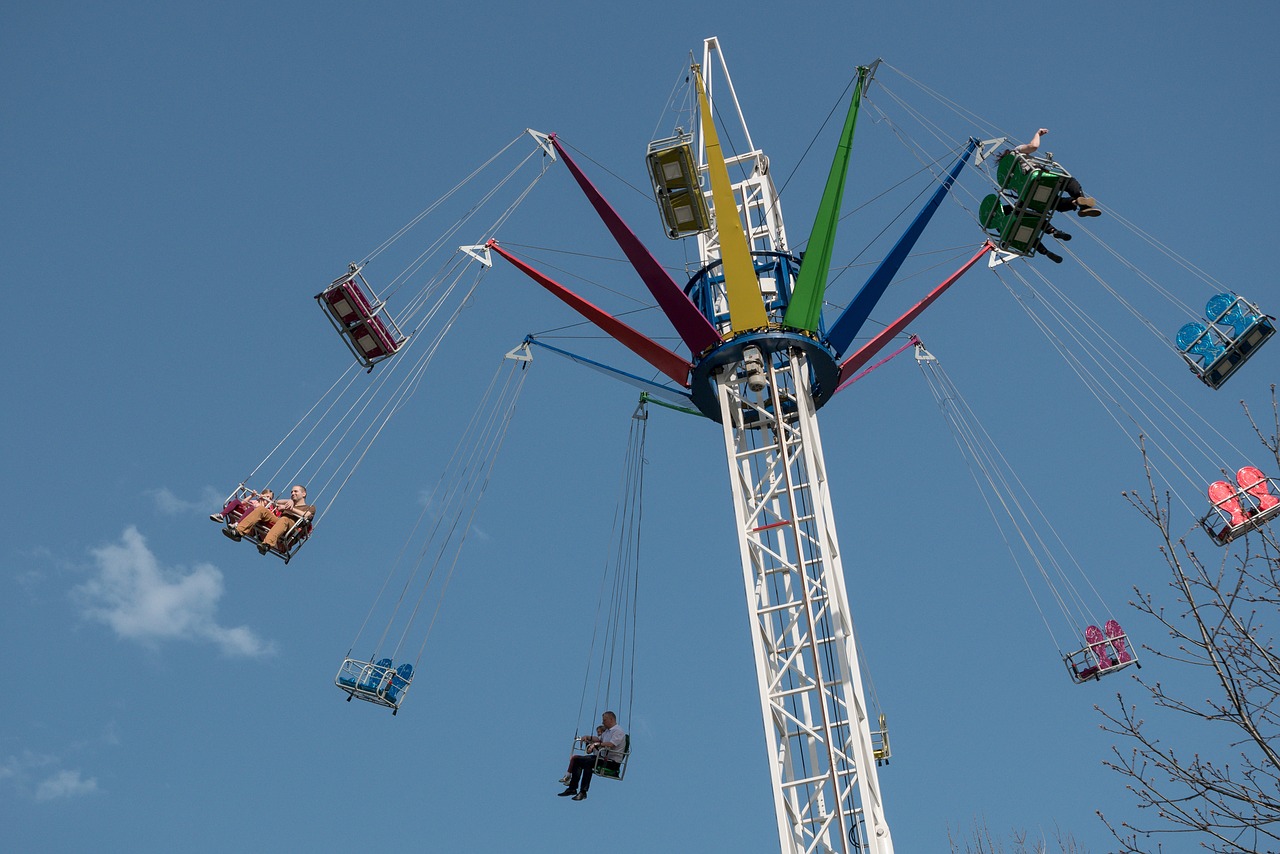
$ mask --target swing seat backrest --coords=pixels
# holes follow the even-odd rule
[[[358,687],[359,663],[347,658],[341,666],[338,674],[335,680],[336,684],[340,687],[353,690]]]
[[[1006,222],[1006,216],[1003,212],[1000,198],[994,194],[989,194],[983,200],[980,205],[979,215],[980,221],[984,229],[997,234],[1002,231]]]
[[[328,309],[341,324],[348,327],[357,322],[372,316],[373,310],[367,298],[353,278],[335,285],[332,285],[321,294],[323,301]]]
[[[1252,496],[1257,502],[1257,513],[1264,513],[1280,504],[1280,497],[1270,494],[1270,485],[1265,475],[1257,468],[1253,466],[1244,466],[1238,470],[1236,477],[1237,483],[1242,491]]]
[[[1060,186],[1065,178],[1053,172],[1037,169],[1030,173],[1029,177],[1019,197],[1019,205],[1029,210],[1041,213],[1051,210],[1059,195]]]
[[[367,669],[358,686],[362,691],[375,692],[381,687],[387,672],[392,666],[393,662],[391,658],[383,658]]]
[[[390,679],[390,683],[386,691],[386,695],[387,699],[393,702],[397,702],[400,694],[411,683],[413,672],[413,665],[407,662],[400,665]]]
[[[1199,357],[1200,364],[1204,366],[1211,365],[1224,352],[1224,348],[1217,344],[1208,332],[1208,328],[1204,324],[1194,321],[1183,325],[1179,330],[1175,340],[1179,350],[1188,355]]]
[[[1027,172],[1024,165],[1015,153],[1009,152],[1000,158],[997,165],[997,179],[1002,190],[1009,190],[1016,194],[1020,195],[1027,178]]]
[[[1085,629],[1085,639],[1097,660],[1100,671],[1110,668],[1112,664],[1103,632],[1097,626],[1091,625]]]
[[[988,194],[980,205],[979,218],[984,228],[991,234],[999,238],[997,244],[1000,249],[1011,251],[1027,256],[1033,254],[1047,220],[1045,215],[1032,211],[1005,213],[1005,201],[993,194]]]
[[[353,324],[350,328],[351,339],[365,359],[373,361],[392,355],[397,351],[403,340],[397,340],[388,330],[380,317],[372,317]]]
[[[1113,619],[1107,621],[1104,625],[1104,634],[1110,642],[1116,655],[1116,661],[1121,664],[1129,663],[1133,658],[1127,648],[1125,635],[1117,621]]]
[[[1237,338],[1244,334],[1249,327],[1258,320],[1259,316],[1248,309],[1241,300],[1228,293],[1219,293],[1210,298],[1206,304],[1205,310],[1207,319],[1217,324],[1231,327],[1233,331],[1233,338]]]
[[[1227,516],[1228,525],[1235,527],[1244,524],[1246,520],[1235,487],[1226,481],[1215,481],[1208,486],[1208,497],[1214,507]]]
[[[606,760],[598,757],[593,770],[593,774],[603,777],[615,779],[622,779],[630,752],[631,735],[625,734],[622,756],[611,761],[619,763],[617,768],[605,764]]]

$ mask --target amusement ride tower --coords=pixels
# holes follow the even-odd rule
[[[689,392],[686,397],[703,415],[722,424],[780,845],[782,852],[893,852],[876,765],[889,754],[882,718],[874,727],[868,710],[816,412],[878,351],[991,248],[987,245],[913,308],[842,362],[842,357],[974,149],[974,140],[939,182],[932,197],[844,311],[829,327],[822,318],[822,306],[858,107],[874,67],[860,67],[842,134],[803,259],[791,252],[767,158],[751,141],[717,38],[705,40],[702,61],[691,68],[701,114],[697,134],[682,132],[649,145],[648,167],[669,237],[697,236],[701,267],[684,288],[675,283],[552,135],[536,134],[562,159],[690,351],[688,360],[603,311],[513,256],[492,239],[482,248],[492,249]],[[714,61],[747,143],[747,152],[725,158],[713,116],[709,72]]]

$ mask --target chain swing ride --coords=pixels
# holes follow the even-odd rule
[[[454,250],[425,288],[392,316],[388,304],[405,284],[454,239],[460,225],[447,230],[379,295],[364,274],[371,261],[435,209],[430,207],[365,259],[336,278],[315,298],[356,362],[271,454],[287,457],[270,477],[258,479],[262,463],[241,482],[218,518],[231,531],[242,504],[267,503],[253,483],[277,480],[296,455],[305,457],[290,478],[325,479],[319,494],[331,505],[388,421],[420,385],[427,366],[496,254],[645,362],[662,381],[624,372],[530,336],[504,360],[436,487],[435,519],[420,518],[339,667],[334,682],[347,696],[398,712],[410,687],[520,394],[533,347],[543,348],[645,389],[633,422],[612,556],[601,591],[602,651],[587,666],[598,682],[593,703],[631,710],[645,399],[698,414],[722,427],[780,850],[788,852],[893,852],[877,768],[890,754],[884,716],[871,712],[845,580],[817,415],[834,396],[865,374],[866,365],[983,257],[1025,309],[1027,291],[1062,299],[1032,319],[1088,379],[1114,373],[1090,369],[1084,360],[1106,350],[1071,343],[1083,325],[1068,322],[1077,308],[1022,259],[1063,260],[1043,245],[1044,238],[1071,239],[1053,221],[1055,213],[1093,211],[1072,175],[1052,158],[1023,146],[999,152],[1006,138],[956,140],[946,162],[924,157],[933,192],[848,304],[829,320],[824,313],[855,128],[880,62],[858,68],[835,154],[803,253],[789,242],[769,161],[753,143],[718,40],[710,37],[690,71],[693,132],[679,127],[649,145],[645,162],[666,237],[696,240],[697,265],[684,287],[675,281],[591,180],[557,135],[529,131],[536,149],[481,198],[486,204],[539,154],[539,171],[482,233],[493,236],[552,164],[561,160],[689,353],[684,356],[574,293],[492,236]],[[1204,314],[1180,328],[1171,348],[1204,384],[1217,390],[1274,334],[1274,323],[1255,304],[1218,286]],[[854,343],[933,216],[949,197],[973,218],[983,239],[954,271],[896,320],[855,348]],[[918,361],[976,477],[1003,504],[1018,539],[1048,557],[1034,557],[1042,576],[1064,578],[1050,539],[1033,532],[1032,516],[970,409],[949,405],[960,393],[915,338]],[[1246,465],[1233,483],[1211,485],[1205,529],[1221,546],[1264,526],[1280,512],[1275,480]],[[1083,643],[1062,654],[1072,680],[1083,683],[1139,662],[1119,623],[1076,613],[1049,584],[1075,631],[1087,620]],[[967,165],[994,190],[972,209],[952,191]],[[297,534],[268,549],[289,562],[319,519],[297,518]],[[1110,388],[1090,386],[1114,418],[1129,416]],[[390,615],[375,641],[360,644],[377,611]],[[746,141],[742,153],[726,153],[721,134]],[[427,531],[415,559],[403,560],[420,528]],[[242,532],[261,547],[270,532]],[[469,284],[463,282],[470,260],[480,264]],[[515,141],[467,179],[495,162]]]

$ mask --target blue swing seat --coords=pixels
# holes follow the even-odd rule
[[[1219,293],[1208,299],[1205,311],[1209,325],[1192,321],[1180,328],[1175,340],[1180,351],[1194,373],[1207,385],[1214,389],[1220,388],[1276,331],[1273,320],[1243,298],[1229,293]]]
[[[348,700],[357,699],[390,708],[396,713],[412,678],[413,664],[405,663],[396,668],[391,658],[382,658],[375,662],[348,658],[343,661],[335,678],[335,684],[348,695]]]

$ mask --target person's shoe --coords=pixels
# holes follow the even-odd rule
[[[1059,230],[1055,230],[1055,231],[1051,233],[1051,236],[1061,241],[1069,241],[1073,238],[1070,234]]]
[[[259,543],[257,549],[260,555],[266,555],[269,549],[267,545]],[[1062,259],[1058,259],[1059,261]]]
[[[1096,207],[1097,203],[1095,198],[1086,196],[1080,196],[1074,200],[1077,207],[1083,209]]]
[[[576,799],[576,790],[570,787],[571,788],[566,788],[566,790],[558,794],[559,797],[574,796]]]
[[[587,791],[580,791],[572,797],[572,800],[577,801],[585,800],[587,797]]]
[[[1078,210],[1077,215],[1081,217],[1094,217],[1101,216],[1102,212],[1096,208],[1082,208]]]
[[[216,523],[221,524],[226,524],[226,520],[224,518],[221,514],[210,514],[208,518]]]
[[[234,527],[225,527],[222,531],[223,534],[234,541],[238,542],[242,539],[242,535]]]
[[[563,785],[568,786],[572,780],[571,774],[567,774],[560,778],[558,782]]]
[[[1038,247],[1037,251],[1047,257],[1053,262],[1057,264],[1062,264],[1063,258],[1055,253],[1042,247]]]

